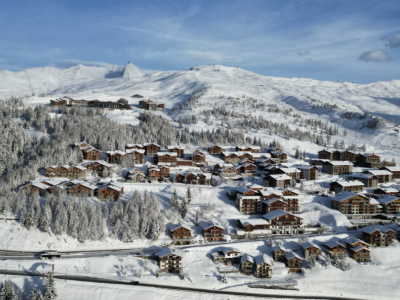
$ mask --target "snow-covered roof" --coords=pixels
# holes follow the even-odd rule
[[[101,152],[101,151],[93,147],[91,147],[86,149],[85,148],[84,152],[87,153],[91,151],[94,151]]]
[[[187,230],[191,231],[190,227],[185,225],[178,224],[176,225],[172,225],[170,228],[171,231],[173,231],[177,229],[182,227],[183,228],[187,229]]]
[[[241,253],[241,251],[239,249],[231,247],[222,247],[217,250],[221,252],[224,254],[231,252],[234,252]]]
[[[283,196],[282,191],[283,190],[280,190],[272,188],[265,188],[267,189],[263,190],[260,191],[263,196],[275,195],[279,196]]]
[[[373,226],[367,226],[361,229],[361,231],[366,233],[370,234],[378,230],[378,231],[383,232],[393,231],[393,230],[389,228],[382,225],[375,225]]]
[[[386,193],[397,193],[400,191],[394,188],[378,188],[378,190],[381,190]]]
[[[237,148],[242,149],[251,149],[258,150],[262,148],[258,146],[253,146],[239,145],[241,146],[237,146]]]
[[[177,146],[179,145],[175,145],[173,146],[168,146],[168,150],[178,149],[183,150],[186,148],[184,147],[186,146],[182,145]]]
[[[251,189],[244,187],[238,186],[240,187],[237,187],[235,188],[238,193],[246,193],[244,192],[252,191]]]
[[[311,247],[314,247],[318,249],[321,249],[319,246],[313,243],[309,242],[305,242],[302,244],[302,248],[305,249],[307,249]]]
[[[155,143],[144,143],[143,146],[144,147],[152,145],[154,145],[160,148],[161,146]]]
[[[268,256],[264,254],[261,255],[258,255],[255,259],[255,264],[258,265],[262,263],[265,263],[271,266],[273,265],[271,257]]]
[[[70,181],[63,179],[59,179],[49,178],[51,179],[46,179],[42,181],[42,183],[46,183],[52,186],[55,186],[67,183],[68,182]]]
[[[274,175],[270,175],[268,176],[278,181],[281,180],[290,180],[293,178],[285,174],[276,174]]]
[[[296,168],[292,168],[280,167],[279,169],[283,171],[283,172],[287,174],[288,173],[300,173],[301,171]]]
[[[324,151],[329,153],[333,153],[334,152],[326,149],[322,149],[324,150],[318,151],[318,153]]]
[[[155,155],[160,156],[175,156],[176,158],[177,154],[176,152],[157,152],[157,154]]]
[[[45,190],[49,188],[49,186],[40,182],[32,182],[31,185],[43,190]]]
[[[252,226],[263,225],[269,225],[270,223],[270,222],[264,219],[258,218],[256,219],[249,219],[239,220],[243,226],[252,225]]]
[[[144,154],[145,152],[145,150],[143,149],[127,149],[125,150],[127,154],[133,153],[135,152]]]
[[[106,153],[110,155],[114,155],[118,154],[122,155],[122,156],[126,154],[126,152],[119,150],[115,150],[113,151],[107,151]]]
[[[223,227],[217,223],[211,222],[213,221],[207,222],[203,221],[205,222],[201,222],[201,224],[200,224],[203,229],[207,229],[212,227],[214,226],[218,227],[222,229],[224,229],[224,227]]]
[[[335,181],[337,184],[343,186],[341,187],[356,186],[363,186],[365,185],[361,182],[356,180],[354,181]]]
[[[268,159],[271,158],[271,154],[269,153],[251,153],[251,154],[253,158],[253,159],[262,158]]]
[[[348,244],[352,245],[356,243],[361,242],[367,245],[369,245],[369,244],[354,237],[348,237],[341,240],[342,241]]]
[[[325,245],[330,248],[334,248],[335,246],[340,245],[343,247],[345,247],[345,245],[339,241],[335,240],[330,240],[326,242]]]
[[[221,153],[225,156],[234,155],[235,155],[239,157],[242,155],[238,152],[233,152],[225,151]]]
[[[265,213],[262,217],[266,219],[267,220],[272,220],[279,217],[287,214],[292,215],[297,217],[296,215],[292,214],[280,209],[276,209],[276,210],[271,211],[266,214]]]
[[[278,250],[283,250],[281,251],[287,252],[288,250],[284,247],[278,244],[278,245],[273,246],[272,248],[274,252]]]
[[[392,175],[392,173],[386,170],[367,170],[364,172],[369,172],[371,174],[378,176],[388,175]]]
[[[76,169],[82,170],[86,170],[86,168],[82,166],[79,165],[74,167],[78,168]]]
[[[327,161],[322,164],[329,164],[337,166],[344,165],[349,165],[349,166],[351,165],[352,167],[353,163],[349,161]]]
[[[386,165],[384,168],[391,172],[399,172],[400,171],[400,167],[396,167],[398,166],[394,167],[388,167],[390,166],[386,167]]]
[[[369,198],[364,195],[351,192],[347,191],[343,191],[335,197],[334,197],[330,199],[339,202],[344,201],[352,197],[359,195],[366,198]]]
[[[172,249],[168,247],[161,249],[160,251],[156,253],[156,257],[157,256],[160,258],[171,254],[182,257],[182,252],[177,249]]]
[[[316,166],[310,165],[297,165],[296,167],[297,169],[301,169],[308,170],[312,168],[316,168]]]
[[[383,204],[387,204],[395,201],[400,199],[399,197],[388,195],[383,195],[381,196],[380,196],[376,199],[379,203],[385,205]]]
[[[356,178],[364,178],[368,179],[376,175],[371,174],[359,173],[354,173],[349,177]]]
[[[268,204],[275,203],[273,202],[280,201],[286,203],[284,200],[279,199],[275,198],[273,198],[263,201],[263,203]]]
[[[370,252],[370,250],[369,249],[362,246],[358,246],[354,248],[350,248],[355,252],[356,252],[364,249]]]
[[[199,174],[199,176],[205,176],[205,179],[211,179],[212,178],[212,174],[210,173],[201,173],[203,174]]]
[[[246,186],[250,189],[261,189],[259,188],[263,189],[264,187],[260,185],[256,184],[252,184],[248,186]]]
[[[252,263],[254,263],[254,258],[250,255],[246,253],[242,255],[241,260],[240,262],[242,263],[246,261],[248,261]]]
[[[291,251],[287,252],[285,254],[286,259],[288,259],[288,260],[297,257],[295,258],[301,259],[301,258],[298,254]]]
[[[139,147],[143,147],[143,145],[141,144],[127,144],[127,147],[136,147],[134,146]]]

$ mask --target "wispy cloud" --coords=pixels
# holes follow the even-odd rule
[[[400,34],[397,34],[393,39],[389,39],[389,40],[388,44],[386,44],[387,47],[392,48],[400,48]]]
[[[359,59],[367,62],[371,61],[376,62],[382,62],[386,61],[391,60],[391,57],[386,53],[381,50],[377,50],[373,51],[369,51],[365,52],[360,55]]]
[[[103,62],[91,61],[87,61],[76,59],[71,59],[67,60],[57,61],[50,64],[49,66],[51,66],[62,69],[66,69],[80,64],[87,66],[103,67],[107,67],[106,68],[112,65],[112,64],[107,63]]]

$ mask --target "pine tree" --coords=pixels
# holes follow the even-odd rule
[[[51,216],[51,210],[48,204],[45,204],[45,206],[40,216],[39,223],[39,229],[43,232],[48,232],[50,228]]]
[[[324,264],[325,269],[326,268],[329,268],[331,265],[332,264],[331,259],[329,253],[326,257]]]
[[[43,296],[44,300],[53,300],[57,298],[57,292],[55,286],[54,277],[53,279],[53,274],[50,272],[48,275],[46,282],[46,286],[44,295]]]
[[[17,298],[14,290],[14,286],[11,280],[5,280],[3,284],[1,285],[0,290],[0,300],[16,300]]]
[[[29,229],[33,228],[35,224],[34,215],[33,207],[31,206],[25,220],[25,225],[27,229]]]
[[[187,191],[186,197],[187,203],[188,204],[190,204],[192,201],[192,196],[190,188],[188,186]]]
[[[338,141],[336,140],[335,139],[334,148],[336,149],[340,148],[339,147]]]
[[[186,219],[185,218],[187,214],[187,204],[186,199],[182,199],[181,206],[181,215],[182,219]]]
[[[170,204],[171,207],[178,207],[179,205],[179,200],[178,195],[176,189],[174,189],[174,191],[171,197]]]
[[[197,209],[196,211],[195,220],[194,222],[196,226],[198,226],[200,222],[200,209]]]

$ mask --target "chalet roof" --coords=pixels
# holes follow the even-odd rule
[[[46,179],[42,181],[42,183],[46,183],[50,185],[51,186],[55,186],[64,184],[70,182],[67,180],[61,179],[57,179],[51,178],[50,179]]]
[[[364,171],[374,175],[378,176],[387,175],[392,175],[392,173],[386,170],[368,170]]]
[[[263,201],[263,203],[268,204],[275,203],[273,202],[280,201],[286,203],[284,200],[275,198],[273,198]]]
[[[238,146],[237,147],[237,148],[242,149],[248,149],[246,148],[257,150],[261,149],[261,147],[257,146],[252,146],[240,145]]]
[[[340,241],[342,241],[350,245],[354,245],[356,243],[361,242],[365,244],[369,245],[369,244],[365,242],[354,237],[347,237],[349,238],[345,238]]]
[[[347,191],[343,191],[335,197],[334,197],[330,199],[339,202],[347,200],[352,197],[359,195],[367,199],[370,199],[364,195],[351,192]]]
[[[332,153],[334,152],[326,149],[322,149],[324,150],[318,151],[318,153],[325,151],[326,152]]]
[[[377,176],[372,174],[358,173],[354,173],[350,176],[353,178],[366,178],[368,179],[372,177]]]
[[[254,264],[254,260],[253,256],[250,255],[246,253],[242,255],[241,260],[240,262],[243,263],[243,262],[248,261]]]
[[[312,165],[296,165],[296,168],[302,170],[308,170],[313,168],[317,168],[316,166]]]
[[[255,260],[255,264],[258,265],[264,263],[265,263],[271,266],[273,265],[271,257],[268,256],[264,254],[256,256]]]
[[[102,190],[108,188],[109,188],[116,191],[121,191],[121,188],[118,187],[113,185],[106,185],[108,186],[101,187],[97,190]]]
[[[330,164],[334,166],[349,165],[349,166],[351,165],[352,167],[353,163],[352,162],[346,161],[326,161],[322,163],[325,164]]]
[[[242,159],[238,162],[240,164],[246,161],[252,161],[250,159],[246,158]]]
[[[160,156],[175,156],[176,158],[177,154],[176,152],[157,152],[157,154],[155,155]]]
[[[86,168],[82,166],[79,165],[74,167],[78,168],[76,169],[82,170],[86,170]]]
[[[301,258],[297,253],[290,251],[288,252],[286,252],[285,255],[286,259],[289,260],[293,258],[297,258],[301,260]]]
[[[376,199],[379,203],[384,205],[395,201],[400,199],[399,197],[388,195],[382,195],[380,196]]]
[[[222,146],[214,144],[215,145],[212,145],[208,148],[217,147],[218,147],[222,149],[226,149],[230,147],[228,146]]]
[[[368,226],[361,229],[361,231],[366,233],[371,234],[376,231],[379,231],[385,233],[389,231],[393,231],[393,230],[389,228],[382,225],[376,225],[372,226]]]
[[[265,213],[262,217],[269,221],[277,218],[287,214],[298,217],[296,215],[292,214],[280,209],[276,209],[276,210],[271,211],[266,214]]]
[[[143,145],[141,144],[128,144],[125,146],[129,147],[133,147],[137,146],[138,147],[142,147],[143,149]]]
[[[173,231],[177,229],[182,227],[183,228],[188,230],[191,231],[191,228],[188,226],[180,224],[176,224],[178,225],[173,225],[170,227],[170,231]]]
[[[345,248],[346,247],[344,243],[340,241],[336,240],[330,240],[326,242],[325,245],[326,246],[329,248],[333,248],[338,245],[340,245]]]
[[[259,188],[264,189],[264,187],[260,185],[256,184],[251,184],[253,185],[249,185],[248,188],[251,189],[261,189]]]
[[[69,169],[73,166],[67,165],[62,165],[62,167],[66,169]]]
[[[90,146],[90,148],[85,149],[84,152],[87,153],[91,151],[94,151],[101,152],[101,151],[95,148]]]
[[[221,153],[225,156],[234,155],[239,157],[242,155],[238,152],[233,152],[225,151]]]
[[[53,168],[54,169],[58,167],[58,165],[52,165],[50,166],[46,166],[45,169],[49,168]]]
[[[145,150],[143,149],[127,149],[125,150],[127,154],[137,152],[137,153],[141,153],[144,154],[145,152]]]
[[[210,173],[202,173],[198,175],[201,176],[205,176],[205,179],[211,179],[212,178],[212,174]]]
[[[307,249],[311,247],[314,247],[318,249],[321,249],[319,246],[313,243],[309,242],[306,242],[302,244],[302,248],[305,249]]]
[[[285,174],[276,174],[274,175],[270,175],[266,176],[269,177],[273,178],[273,179],[278,181],[281,180],[290,180],[293,178]]]
[[[271,158],[271,154],[269,153],[251,153],[251,154],[253,158],[253,159],[262,158],[269,159]]]
[[[400,171],[400,167],[395,166],[397,167],[384,166],[386,167],[382,167],[384,168],[391,172],[398,172]]]
[[[237,187],[235,188],[238,193],[245,193],[249,191],[254,191],[248,188],[239,186],[240,187]]]
[[[301,171],[296,168],[295,168],[279,167],[279,169],[283,171],[285,174],[292,173],[300,173]]]
[[[115,150],[113,151],[107,151],[106,153],[110,155],[114,155],[118,154],[122,155],[122,156],[126,154],[126,152],[119,150]]]
[[[45,190],[49,188],[49,186],[40,182],[32,182],[29,184],[27,185],[31,185],[43,190]]]
[[[183,145],[175,145],[171,146],[168,146],[168,150],[177,149],[184,150],[185,148],[185,146]]]
[[[362,246],[358,246],[354,248],[351,248],[352,251],[356,252],[362,250],[366,250],[370,252],[370,250],[369,249]]]
[[[224,254],[231,252],[234,252],[241,253],[241,251],[239,249],[231,247],[222,247],[217,250],[221,252]]]
[[[239,220],[243,226],[252,225],[252,226],[263,225],[269,225],[270,223],[270,222],[264,219],[258,218],[256,219],[247,219]]]
[[[208,222],[202,221],[204,222],[200,222],[202,223],[200,224],[203,229],[204,230],[215,226],[220,228],[223,229],[225,228],[223,227],[217,223],[211,222],[213,221]]]
[[[156,253],[154,254],[160,258],[171,254],[181,257],[182,257],[182,252],[177,249],[172,249],[168,247],[162,249]]]
[[[144,147],[152,145],[154,145],[160,148],[161,148],[161,146],[155,143],[144,143],[143,146]]]
[[[77,182],[77,180],[73,186],[66,187],[68,188],[66,189],[69,189],[78,185],[82,185],[84,187],[89,189],[94,190],[97,188],[95,185],[88,182],[82,181]]]
[[[376,190],[380,190],[386,193],[397,193],[400,191],[394,188],[379,188]]]
[[[283,190],[280,190],[272,188],[265,188],[267,189],[263,190],[260,191],[263,196],[265,196],[274,195],[272,194],[279,196],[283,196],[282,191]]]
[[[343,187],[354,186],[363,186],[365,185],[361,182],[356,180],[354,181],[334,181],[334,182]]]
[[[280,245],[276,245],[272,247],[273,251],[274,252],[278,250],[283,250],[281,251],[287,252],[288,250],[284,247]]]

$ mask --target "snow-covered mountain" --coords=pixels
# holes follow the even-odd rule
[[[139,69],[139,68],[134,65],[130,62],[128,62],[128,63],[124,68],[122,73],[122,77],[125,78],[138,77],[142,77],[143,75],[143,74]]]

